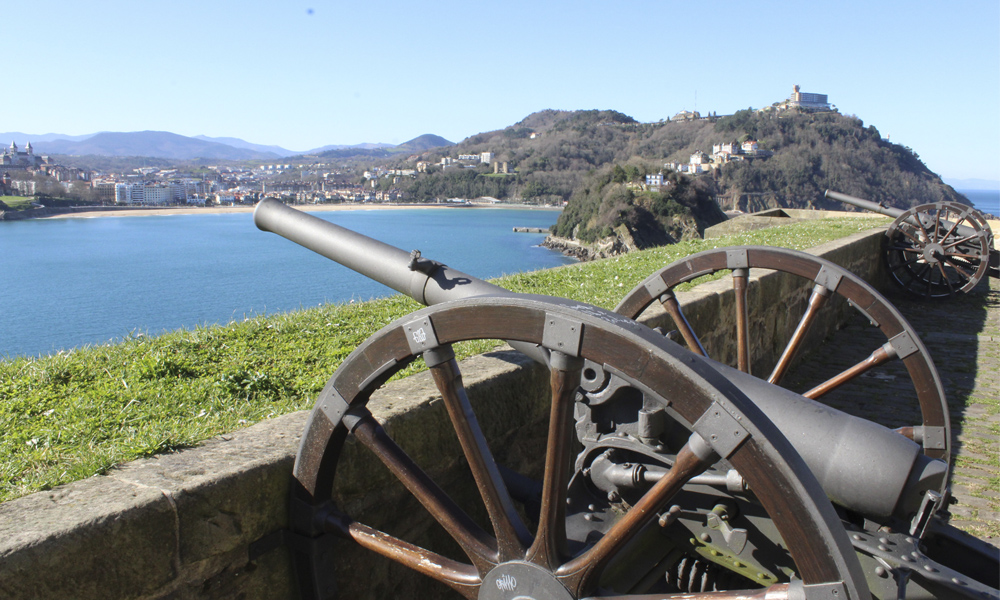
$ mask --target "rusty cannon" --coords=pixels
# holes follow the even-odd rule
[[[922,343],[898,312],[867,284],[833,263],[796,251],[745,246],[701,253],[657,271],[631,291],[615,312],[568,299],[516,293],[267,199],[255,208],[254,223],[429,305],[390,324],[361,344],[336,370],[315,402],[296,457],[287,545],[292,549],[302,598],[338,598],[337,563],[366,552],[381,556],[465,599],[798,599],[997,598],[998,560],[996,549],[947,525],[949,424],[938,375]],[[744,308],[750,270],[775,269],[810,280],[810,305],[782,354],[796,354],[812,319],[830,297],[841,296],[878,326],[888,339],[869,359],[802,395],[781,386],[783,366],[764,379],[752,376],[749,356],[732,367],[710,359],[675,299],[672,287],[701,274],[731,269],[737,297],[737,338],[751,335]],[[487,438],[465,387],[452,344],[478,339],[506,341],[546,369],[547,432],[536,470],[515,471],[501,462],[509,447]],[[430,372],[467,468],[469,494],[439,481],[391,437],[368,406],[373,394],[414,361],[422,361]],[[369,454],[440,527],[438,536],[411,540],[412,530],[382,531],[353,514],[349,491],[338,487],[347,447]],[[885,361],[902,361],[914,381],[923,422],[895,430],[828,408],[813,399]],[[632,319],[652,304],[662,304],[679,326],[678,341]],[[365,580],[355,567],[340,576]]]
[[[825,197],[894,218],[887,231],[883,254],[891,278],[906,292],[921,298],[947,298],[973,289],[985,275],[1000,277],[1000,251],[995,250],[993,233],[983,213],[970,206],[952,202],[940,202],[918,205],[906,211],[826,189]]]

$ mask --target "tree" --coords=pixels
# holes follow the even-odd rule
[[[616,163],[612,169],[611,180],[614,183],[623,183],[628,181],[628,176],[625,170],[619,165]]]
[[[640,170],[637,166],[630,164],[626,170],[626,175],[627,181],[634,182],[640,179],[641,175]]]

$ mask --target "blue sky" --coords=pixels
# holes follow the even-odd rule
[[[825,93],[843,113],[857,115],[893,141],[913,148],[932,170],[946,177],[1000,180],[1000,1],[937,2],[703,2],[450,2],[391,2],[159,0],[102,1],[29,0],[4,6],[4,80],[0,130],[77,135],[99,131],[165,130],[184,135],[228,136],[300,151],[328,144],[399,143],[428,132],[456,141],[479,132],[505,127],[540,109],[615,109],[642,121],[657,121],[685,109],[724,114],[785,99],[797,83],[807,92]]]

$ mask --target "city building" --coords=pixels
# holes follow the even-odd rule
[[[188,201],[189,195],[188,191],[200,189],[197,185],[189,185],[185,183],[173,182],[169,183],[113,183],[114,187],[114,200],[116,204],[150,206],[185,203]],[[103,201],[101,194],[107,194],[106,188],[109,184],[105,182],[94,186]]]
[[[0,166],[6,169],[36,169],[47,162],[43,157],[35,155],[29,141],[23,151],[19,150],[15,142],[13,140],[9,147],[5,149],[2,155],[0,155]]]
[[[91,184],[96,193],[97,199],[103,204],[117,203],[116,188],[118,183],[114,181],[98,180],[100,181],[93,181]]]

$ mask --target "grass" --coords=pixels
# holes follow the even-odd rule
[[[32,203],[37,201],[36,197],[13,196],[0,196],[0,201],[7,205],[11,210],[18,211],[24,210],[32,208]]]
[[[85,347],[39,358],[18,358],[0,363],[0,502],[104,472],[118,463],[195,445],[203,440],[282,414],[306,408],[345,357],[365,339],[390,322],[420,307],[413,301],[400,295],[368,302],[324,306],[308,310],[250,318],[226,325],[181,330],[154,337],[135,337],[113,345]],[[715,247],[746,244],[767,244],[802,249],[886,223],[882,218],[859,218],[805,222],[711,240],[686,242],[612,259],[502,277],[493,281],[513,291],[561,296],[611,308],[649,274],[683,256]],[[489,350],[489,341],[456,348],[461,357]],[[423,366],[418,360],[410,372]]]

